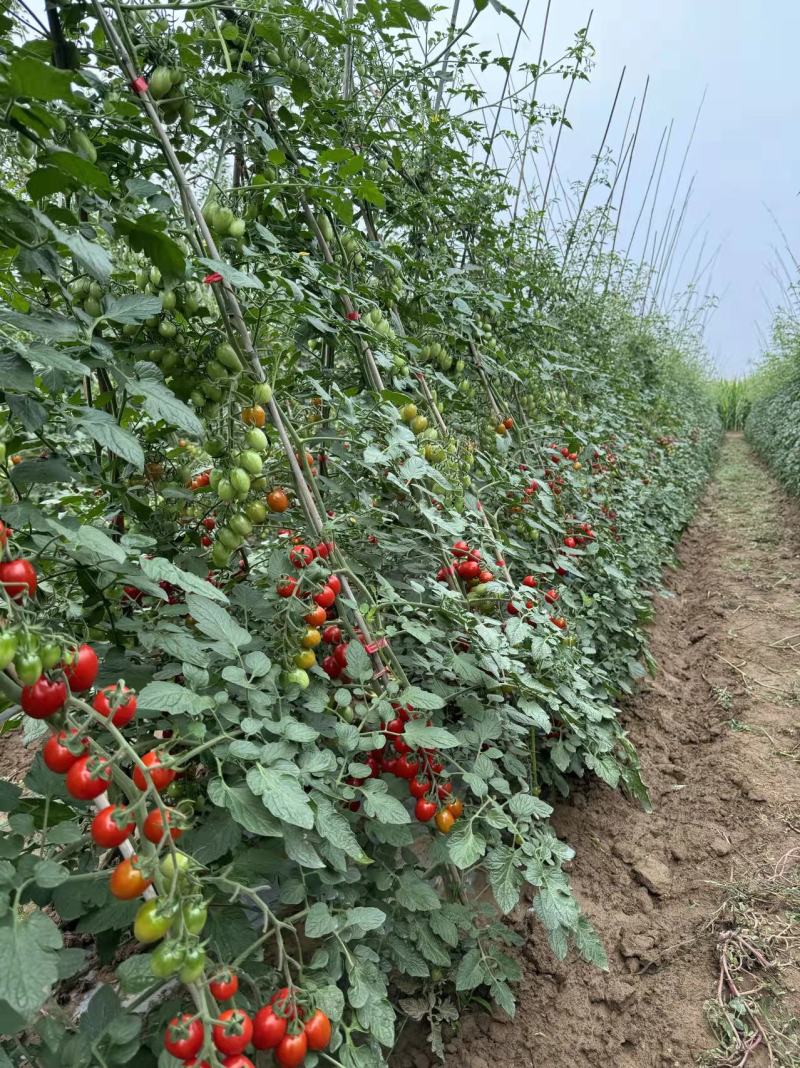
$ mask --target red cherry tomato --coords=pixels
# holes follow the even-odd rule
[[[246,1012],[240,1009],[232,1008],[223,1011],[219,1017],[220,1023],[214,1025],[212,1032],[213,1043],[220,1052],[228,1054],[241,1054],[250,1042],[253,1032],[253,1022]]]
[[[193,1017],[188,1012],[172,1019],[167,1027],[164,1038],[164,1047],[170,1054],[179,1059],[185,1060],[195,1056],[203,1045],[204,1037],[204,1029],[201,1021]]]
[[[260,1050],[273,1049],[277,1047],[285,1035],[287,1028],[287,1019],[275,1013],[271,1004],[261,1008],[255,1016],[252,1042],[255,1049]]]
[[[155,844],[159,844],[164,837],[165,833],[164,820],[161,811],[157,808],[148,813],[144,821],[143,828],[144,836],[150,841]],[[171,822],[171,815],[168,811],[167,818],[167,824],[169,828],[170,837],[174,840],[181,836],[183,832],[182,828],[169,826]]]
[[[121,728],[125,726],[134,718],[137,708],[137,700],[136,695],[126,687],[122,687],[118,697],[118,703],[111,720],[114,726]],[[96,695],[92,703],[95,710],[107,718],[112,714],[112,701],[117,693],[117,687],[112,685],[103,688]]]
[[[162,766],[162,756],[155,750],[151,750],[141,757],[142,762],[147,768],[154,787],[160,792],[166,788],[175,778],[176,772]],[[138,765],[133,772],[133,781],[140,790],[145,790],[147,786],[144,775]]]
[[[296,1068],[303,1063],[308,1049],[308,1041],[304,1031],[294,1035],[285,1035],[275,1051],[275,1057],[278,1063],[283,1068]]]
[[[111,780],[111,764],[103,758],[85,756],[80,758],[71,766],[66,775],[66,788],[72,797],[82,800],[91,800],[98,796],[106,790]]]
[[[325,627],[322,633],[322,638],[323,642],[333,645],[339,645],[342,641],[342,631],[340,627],[336,625],[332,625]],[[320,609],[320,611],[324,611],[324,609]]]
[[[151,884],[151,880],[147,879],[136,866],[138,859],[135,855],[120,862],[112,873],[109,883],[109,889],[111,894],[120,900],[131,900],[141,895],[146,888]]]
[[[535,588],[537,585],[537,580],[531,575],[526,575],[522,581],[522,585],[531,588]]]
[[[57,734],[51,735],[42,749],[44,762],[51,771],[62,774],[66,773],[79,758],[79,754],[75,754],[63,744],[68,738],[73,739],[77,737],[78,733],[77,729],[73,727],[66,731],[61,731]],[[82,748],[85,752],[88,747],[88,739],[82,739]]]
[[[325,585],[320,592],[313,595],[313,600],[318,606],[326,609],[331,607],[334,603],[336,599],[336,593],[329,585]]]
[[[477,561],[471,560],[464,560],[458,565],[457,570],[459,575],[462,579],[469,580],[478,578],[481,570],[480,565]]]
[[[431,787],[431,780],[426,776],[418,776],[409,780],[409,793],[414,797],[418,799],[423,797],[427,794]]]
[[[39,719],[48,718],[63,707],[67,699],[67,687],[63,681],[53,681],[42,675],[33,685],[21,688],[20,704],[24,712],[32,718]]]
[[[334,648],[333,655],[336,661],[343,670],[347,667],[347,657],[348,643],[341,643]]]
[[[337,596],[341,591],[341,580],[337,575],[333,574],[327,578],[326,583],[334,592]]]
[[[322,668],[331,679],[336,679],[342,674],[342,668],[333,655],[324,657],[321,663]]]
[[[246,1056],[242,1054],[233,1054],[224,1058],[222,1062],[223,1068],[255,1068],[253,1062]]]
[[[469,554],[470,548],[467,542],[463,540],[459,540],[454,543],[451,551],[453,556],[458,557],[464,557]]]
[[[314,549],[306,545],[293,546],[289,553],[289,558],[294,567],[299,568],[303,568],[312,563],[315,557]]]
[[[97,655],[91,646],[84,643],[64,662],[64,673],[72,691],[77,692],[83,692],[91,688],[97,676],[99,669],[99,661]]]
[[[290,991],[288,987],[283,987],[274,993],[270,999],[269,1004],[277,1014],[287,1019],[293,1020],[298,1017],[302,1018],[304,1014],[302,1008],[297,1005],[293,991]]]
[[[21,600],[25,594],[31,598],[35,595],[38,583],[37,573],[30,561],[23,559],[16,559],[0,563],[0,585],[4,586],[5,591],[9,598],[17,602]]]
[[[419,770],[420,766],[419,758],[415,755],[410,757],[406,755],[402,755],[397,762],[395,770],[395,774],[400,778],[408,780],[412,780]]]
[[[209,984],[209,989],[216,1000],[221,1001],[230,999],[238,990],[239,984],[237,974],[228,972],[222,972],[211,980]]]
[[[284,598],[288,598],[294,594],[297,586],[297,580],[291,577],[286,577],[278,582],[276,589],[277,594]]]
[[[105,848],[114,848],[118,846],[130,836],[135,829],[135,824],[131,822],[126,823],[115,818],[122,810],[120,806],[111,804],[107,806],[95,815],[91,825],[91,837],[96,844]]]
[[[423,822],[428,822],[433,818],[437,810],[437,806],[435,802],[427,800],[423,797],[417,800],[415,808],[415,816],[418,821]]]
[[[439,786],[437,792],[440,800],[446,800],[452,792],[452,783],[448,781]]]
[[[304,1025],[304,1031],[307,1039],[308,1049],[318,1051],[323,1049],[330,1043],[331,1033],[331,1026],[330,1021],[326,1014],[317,1009]]]
[[[309,626],[315,627],[319,627],[327,621],[327,613],[325,607],[317,606],[303,617],[305,621]]]

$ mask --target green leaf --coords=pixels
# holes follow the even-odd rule
[[[445,703],[444,699],[437,695],[424,690],[416,686],[412,685],[402,692],[398,699],[400,703],[412,705],[414,709],[425,711],[434,710],[442,708]]]
[[[514,852],[509,846],[499,845],[488,854],[486,861],[486,868],[494,896],[498,906],[503,914],[510,912],[516,905],[519,899],[523,882],[523,876],[515,865]]]
[[[282,837],[281,823],[266,812],[261,801],[244,783],[231,787],[220,778],[210,780],[208,787],[208,796],[212,803],[218,806],[227,808],[236,822],[250,833],[265,837]]]
[[[7,813],[13,812],[19,803],[22,793],[22,788],[14,783],[7,780],[0,779],[0,812]]]
[[[517,817],[529,817],[534,816],[541,819],[545,819],[550,816],[553,810],[551,806],[539,798],[527,793],[520,793],[512,796],[508,802],[509,809]]]
[[[362,789],[364,808],[367,815],[381,823],[392,825],[400,825],[412,822],[411,818],[403,803],[389,794],[387,784],[380,780],[371,779],[364,784]]]
[[[152,295],[141,293],[135,293],[116,297],[111,297],[106,300],[102,318],[124,324],[137,324],[161,313],[162,308],[160,299]]]
[[[51,340],[74,340],[82,336],[82,327],[74,320],[66,318],[58,314],[40,311],[23,314],[13,310],[9,307],[0,305],[0,322],[31,334]]]
[[[52,64],[44,62],[29,54],[16,54],[6,71],[6,84],[3,90],[8,95],[25,97],[43,101],[60,100],[70,100],[74,98],[72,83],[80,77],[73,72],[56,68]]]
[[[346,818],[336,811],[331,803],[320,795],[315,794],[314,799],[316,810],[316,819],[315,824],[318,835],[359,863],[364,864],[371,862],[355,835]]]
[[[305,920],[305,933],[308,938],[315,939],[329,934],[336,930],[337,921],[331,914],[327,904],[317,901],[310,907]]]
[[[125,380],[132,397],[142,397],[144,409],[153,420],[161,419],[167,424],[198,438],[202,437],[205,432],[204,424],[185,403],[175,396],[171,389],[162,382],[154,378],[139,377]]]
[[[449,731],[442,727],[426,726],[425,721],[420,719],[418,720],[410,720],[405,724],[404,738],[408,744],[415,748],[445,749],[459,746],[459,740]]]
[[[37,344],[29,347],[24,355],[32,363],[46,368],[61,371],[76,376],[90,374],[90,369],[87,365],[60,351],[46,346]]]
[[[83,188],[91,188],[104,193],[110,193],[111,185],[107,174],[87,159],[74,153],[63,150],[49,152],[46,157],[47,169],[55,169],[75,180],[74,184]]]
[[[460,962],[455,977],[455,986],[457,991],[471,990],[480,985],[484,980],[484,969],[481,951],[477,948],[471,948],[464,956]]]
[[[258,277],[239,270],[225,261],[208,258],[200,258],[199,262],[205,266],[212,272],[218,273],[232,286],[239,288],[263,289],[264,285]]]
[[[0,922],[0,997],[15,1011],[27,1017],[32,1016],[43,1005],[58,977],[56,950],[62,947],[62,937],[54,922],[41,911],[37,910],[27,914],[9,913]]]
[[[423,911],[430,912],[437,910],[441,907],[441,901],[432,886],[421,878],[411,869],[407,869],[401,872],[396,893],[396,898],[398,905],[407,910],[413,912]]]
[[[119,980],[122,991],[128,994],[137,994],[149,989],[156,981],[150,967],[151,956],[149,953],[133,955],[118,965],[116,969],[116,975]]]
[[[191,594],[186,599],[187,610],[194,619],[198,629],[212,639],[226,643],[237,651],[251,642],[251,636],[247,631],[236,623],[221,605],[214,603],[205,596],[198,596]]]
[[[44,888],[52,888],[57,886],[66,881],[69,877],[69,871],[63,864],[51,859],[42,859],[35,864],[33,871],[33,876],[37,885]]]
[[[285,822],[310,829],[314,826],[314,815],[310,805],[308,795],[304,792],[295,776],[258,764],[249,769],[246,776],[247,783],[253,793],[261,797],[265,806],[272,814]]]
[[[574,933],[576,946],[582,958],[592,965],[605,971],[609,971],[609,965],[607,955],[603,945],[597,933],[586,918],[582,914],[578,920],[577,926]]]
[[[66,246],[80,267],[103,285],[107,285],[110,280],[112,268],[112,262],[108,252],[101,246],[89,240],[80,233],[74,233],[57,226],[46,214],[34,209],[33,214],[39,223],[50,231],[57,241]]]
[[[144,469],[144,453],[138,439],[118,425],[113,416],[107,412],[92,408],[82,407],[77,409],[78,414],[75,421],[78,426],[102,447],[106,448],[124,459],[139,471]]]
[[[0,382],[3,388],[20,392],[29,392],[35,389],[33,374],[29,365],[18,353],[9,351],[0,352]]]
[[[372,180],[366,179],[361,179],[353,188],[355,196],[381,208],[385,207],[386,202],[383,194],[378,187]]]
[[[345,915],[345,925],[348,927],[359,927],[364,933],[373,930],[377,930],[383,927],[386,921],[386,914],[379,909],[372,907],[356,907],[348,909]]]
[[[213,702],[210,697],[199,695],[176,683],[165,681],[154,681],[145,686],[143,690],[138,694],[138,705],[141,709],[156,710],[169,715],[176,715],[184,713],[200,717],[204,712],[213,707]]]
[[[486,850],[486,843],[483,837],[473,831],[472,820],[458,824],[448,837],[447,844],[448,852],[454,865],[461,870],[465,870],[478,861],[484,854]]]
[[[361,681],[371,677],[373,672],[372,663],[369,656],[359,641],[352,641],[348,643],[346,656],[347,662],[347,674],[356,680]]]
[[[223,591],[215,587],[203,578],[181,569],[164,557],[155,557],[151,558],[143,557],[140,562],[143,573],[153,582],[158,583],[165,581],[181,589],[187,594],[196,594],[205,599],[227,603],[228,599]]]

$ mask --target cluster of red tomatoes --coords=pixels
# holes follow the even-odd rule
[[[278,1064],[284,1068],[296,1068],[303,1063],[308,1051],[320,1051],[328,1047],[331,1037],[331,1024],[327,1015],[318,1008],[311,1011],[297,991],[283,987],[252,1017],[242,1009],[233,1008],[222,1011],[211,1031],[211,1043],[222,1057],[223,1068],[254,1068],[253,1063],[245,1054],[248,1045],[259,1051],[272,1050]],[[170,1020],[164,1038],[164,1046],[171,1055],[183,1061],[185,1068],[210,1068],[208,1061],[197,1059],[206,1042],[205,1027],[200,1019],[187,1013]],[[210,982],[210,989],[216,1000],[228,1000],[239,989],[236,975],[225,974]]]
[[[468,588],[490,582],[494,579],[494,574],[481,563],[481,551],[470,547],[465,540],[457,540],[450,550],[457,562],[439,569],[436,576],[438,581],[445,583],[453,576],[458,576]]]
[[[445,769],[436,750],[420,748],[414,750],[403,737],[406,724],[413,716],[413,705],[402,706],[392,702],[395,718],[380,725],[386,740],[385,748],[372,750],[363,761],[370,769],[370,778],[377,778],[384,774],[391,774],[408,782],[409,794],[416,799],[415,816],[421,822],[428,822],[435,817],[436,826],[443,833],[449,833],[454,823],[463,812],[462,800],[452,797],[452,782],[441,777]],[[357,788],[366,780],[351,776],[346,779],[347,784]],[[361,801],[355,800],[349,804],[353,811],[360,809]]]
[[[334,606],[341,589],[341,581],[337,575],[331,573],[320,587],[309,592],[315,607],[303,615],[307,627],[300,639],[301,650],[295,655],[294,663],[297,670],[306,671],[317,663],[316,649],[323,643],[331,646],[331,652],[322,659],[320,666],[332,680],[338,678],[347,666],[347,643],[343,641],[343,634],[340,626],[332,622],[339,617]],[[326,559],[331,549],[329,543],[322,543],[315,548],[303,544],[294,545],[289,552],[289,559],[293,566],[300,569],[307,567],[316,559]],[[279,580],[275,590],[279,596],[286,598],[298,595],[300,583],[294,577],[288,576]]]
[[[583,522],[578,527],[569,529],[563,540],[564,546],[569,549],[579,548],[589,541],[593,540],[596,535],[589,522]]]

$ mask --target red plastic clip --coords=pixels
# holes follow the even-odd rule
[[[364,646],[366,652],[371,655],[375,654],[381,649],[387,646],[388,643],[386,637],[381,637],[375,641]]]
[[[204,277],[203,282],[206,284],[212,284],[220,282],[223,280],[223,276],[217,272],[212,272]]]
[[[148,84],[146,80],[143,76],[139,76],[130,83],[131,91],[139,95],[144,94],[148,89]]]
[[[375,679],[379,679],[382,677],[390,674],[390,670],[388,666],[384,666],[379,670],[374,673],[373,678]]]

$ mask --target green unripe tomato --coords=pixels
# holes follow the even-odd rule
[[[225,526],[218,529],[217,536],[218,543],[223,545],[229,554],[239,547],[242,541],[242,537],[229,527]]]
[[[209,456],[216,457],[220,456],[225,451],[225,443],[220,437],[211,437],[205,442],[204,447]]]
[[[94,146],[88,137],[81,129],[74,127],[70,135],[70,146],[75,153],[82,156],[87,159],[92,163],[95,163],[97,159],[97,152]]]
[[[192,390],[189,396],[190,402],[198,409],[202,409],[206,403],[206,398],[200,390]]]
[[[228,228],[228,235],[235,238],[240,238],[244,236],[246,229],[246,224],[244,220],[240,218],[235,218]]]
[[[185,955],[184,947],[175,941],[171,940],[160,944],[152,954],[150,960],[150,968],[155,977],[167,978],[175,974],[182,966]]]
[[[175,292],[172,290],[164,290],[161,295],[161,302],[162,310],[166,311],[170,311],[175,309],[177,305],[177,298]]]
[[[415,435],[418,435],[424,432],[428,427],[429,423],[427,417],[422,415],[418,415],[412,419],[410,423],[410,427]]]
[[[220,381],[227,380],[229,376],[228,370],[216,360],[212,360],[207,364],[206,373],[212,381]]]
[[[231,552],[221,542],[217,541],[213,546],[211,552],[211,559],[214,565],[218,568],[224,568],[228,566],[230,560]]]
[[[83,308],[86,313],[93,318],[98,318],[102,313],[102,307],[99,301],[95,298],[90,296],[84,301]]]
[[[254,402],[262,405],[269,404],[272,399],[273,393],[272,387],[267,382],[262,383],[255,383],[252,394]]]
[[[251,491],[259,493],[265,491],[267,488],[267,479],[262,476],[251,479]]]
[[[214,224],[216,229],[221,233],[227,232],[234,221],[235,217],[230,208],[226,207],[218,207],[215,217]]]
[[[172,77],[170,69],[164,66],[158,66],[152,73],[149,80],[149,90],[152,96],[157,99],[164,97],[172,89]]]
[[[177,870],[179,875],[189,870],[192,864],[191,859],[188,855],[179,851],[166,853],[160,863],[160,868],[161,872],[166,878],[171,880]]]
[[[5,632],[0,634],[0,671],[6,668],[13,660],[17,649],[17,638],[13,633]]]
[[[203,379],[200,384],[200,388],[204,395],[211,401],[218,403],[222,401],[224,394],[223,388],[218,384],[207,379]]]
[[[57,643],[49,642],[40,646],[39,651],[39,656],[42,662],[43,669],[46,671],[52,669],[61,661],[62,655],[62,647]]]
[[[267,437],[261,429],[257,428],[250,428],[245,435],[245,442],[248,449],[253,450],[258,453],[262,453],[266,452],[269,444]]]
[[[206,953],[202,946],[197,945],[186,950],[183,963],[179,975],[181,982],[188,984],[195,982],[203,975],[205,969]]]
[[[160,336],[169,339],[173,339],[177,334],[177,327],[175,323],[170,320],[162,320],[158,326],[158,332]]]
[[[231,471],[229,477],[230,484],[232,488],[234,497],[240,499],[246,496],[250,490],[251,484],[251,480],[249,474],[241,467],[234,467]]]
[[[256,476],[262,473],[263,465],[263,460],[257,451],[247,449],[238,454],[237,461],[240,467],[250,475]]]
[[[255,525],[259,525],[265,522],[267,517],[267,507],[262,501],[251,501],[246,505],[245,512],[249,520]]]
[[[176,907],[170,903],[165,903],[159,899],[153,899],[143,903],[138,910],[134,922],[133,933],[138,941],[145,944],[160,940],[168,931],[175,917]]]
[[[6,456],[7,456],[5,443],[0,442],[0,464],[5,464],[6,460]]]
[[[216,491],[218,496],[223,502],[228,503],[232,501],[236,495],[230,479],[226,478],[221,478],[216,487]]]
[[[228,520],[228,526],[234,533],[242,538],[249,536],[252,533],[253,527],[251,522],[244,513],[239,512],[231,516]]]
[[[400,411],[401,417],[405,422],[410,423],[418,416],[418,410],[416,404],[410,403],[403,406]]]
[[[289,686],[296,685],[302,690],[307,689],[310,683],[310,678],[308,674],[304,669],[299,668],[295,668],[284,673],[283,677],[284,685]]]
[[[17,653],[14,659],[14,665],[16,673],[21,683],[25,686],[30,686],[36,683],[42,674],[43,666],[40,657],[34,652],[26,651]]]
[[[231,371],[238,372],[243,368],[236,351],[229,342],[223,342],[216,346],[215,351],[215,358],[221,365]]]
[[[196,899],[188,902],[183,905],[182,910],[183,924],[187,931],[192,934],[199,935],[205,926],[207,919],[208,912],[206,903],[200,899]]]

